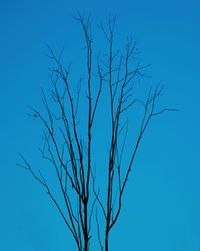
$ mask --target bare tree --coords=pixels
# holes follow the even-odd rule
[[[109,18],[107,26],[100,26],[108,46],[108,51],[105,57],[97,57],[96,62],[93,53],[93,40],[91,34],[91,20],[80,15],[76,18],[81,25],[84,34],[86,46],[86,60],[87,78],[86,85],[87,93],[86,98],[87,102],[87,106],[84,111],[85,115],[82,123],[87,126],[84,136],[81,136],[78,123],[80,100],[80,85],[78,85],[77,93],[73,94],[72,87],[70,70],[67,70],[62,63],[62,54],[57,56],[52,49],[48,46],[48,57],[55,63],[55,67],[50,70],[50,77],[52,88],[50,91],[50,100],[54,106],[50,105],[45,91],[42,90],[43,103],[46,111],[45,115],[36,109],[31,108],[33,117],[41,122],[44,129],[44,146],[41,150],[42,158],[48,161],[54,168],[56,172],[56,178],[58,182],[58,188],[63,198],[63,201],[55,197],[52,191],[53,187],[48,183],[41,170],[37,174],[21,153],[20,155],[23,161],[20,165],[27,169],[32,175],[46,190],[51,199],[57,208],[67,227],[73,236],[79,251],[88,251],[91,237],[93,236],[91,228],[94,210],[96,207],[96,212],[95,217],[96,221],[99,246],[101,250],[109,251],[109,236],[110,232],[115,225],[119,217],[122,204],[122,199],[135,156],[142,138],[151,119],[169,110],[175,110],[165,108],[158,111],[155,110],[157,98],[161,95],[162,88],[156,88],[154,92],[150,90],[147,99],[144,101],[138,98],[133,95],[135,86],[136,79],[143,77],[146,66],[141,65],[138,63],[133,63],[137,51],[135,43],[132,39],[128,39],[125,48],[125,52],[114,49],[115,37],[115,18]],[[92,138],[92,133],[95,129],[94,123],[97,111],[101,112],[99,105],[103,88],[109,93],[109,99],[108,108],[110,111],[109,122],[110,128],[110,144],[108,147],[108,164],[104,159],[104,165],[107,171],[107,181],[106,188],[97,183],[94,167],[94,160],[95,156],[92,153],[95,139]],[[138,102],[143,108],[143,115],[136,142],[128,146],[132,151],[129,161],[124,165],[121,161],[126,144],[127,126],[127,111]],[[103,213],[104,222],[99,223],[99,210]],[[100,196],[100,192],[104,191],[106,195],[105,197]],[[121,136],[122,130],[125,133]],[[104,228],[103,232],[100,230]]]

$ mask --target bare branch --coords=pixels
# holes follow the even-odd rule
[[[44,113],[31,107],[32,114],[30,116],[39,121],[44,129],[43,141],[44,145],[40,150],[41,156],[53,168],[56,181],[56,188],[62,195],[59,201],[52,194],[51,189],[41,171],[35,172],[23,155],[19,154],[24,164],[17,164],[30,172],[34,179],[43,186],[61,215],[73,236],[79,251],[89,251],[90,240],[93,235],[92,230],[93,214],[96,205],[96,212],[97,236],[101,251],[109,251],[109,235],[111,230],[115,225],[121,212],[123,196],[138,148],[152,118],[160,115],[168,111],[178,111],[167,107],[157,109],[157,100],[162,94],[162,87],[158,86],[154,91],[150,90],[145,101],[137,96],[136,82],[145,76],[145,70],[150,65],[141,65],[138,58],[138,51],[136,47],[136,43],[132,38],[128,38],[124,49],[116,48],[116,17],[109,16],[107,26],[99,25],[107,45],[107,50],[102,58],[97,57],[97,62],[94,62],[94,43],[91,26],[91,18],[78,14],[75,18],[79,23],[83,32],[85,47],[85,75],[83,83],[81,77],[75,90],[73,86],[73,72],[63,65],[64,48],[59,55],[53,51],[51,47],[47,45],[48,51],[47,56],[55,66],[50,68],[50,75],[51,89],[46,91],[42,89],[42,102],[45,109]],[[99,106],[101,97],[105,93],[106,98],[103,100],[109,113],[108,119],[104,121],[108,123],[109,136],[108,157],[106,167],[106,175],[107,183],[98,185],[96,177],[93,173],[94,165],[96,141],[94,132],[97,113],[101,110]],[[122,159],[126,150],[128,133],[128,110],[137,103],[142,104],[143,113],[139,125],[136,141],[131,141],[131,152],[128,160],[124,164]],[[82,85],[86,94],[86,107],[84,101],[82,107]],[[103,220],[99,221],[97,213],[98,207],[102,212]],[[103,246],[102,235],[100,230],[105,227]],[[80,113],[84,113],[83,119],[79,117]],[[105,202],[103,198],[102,193],[106,194]]]

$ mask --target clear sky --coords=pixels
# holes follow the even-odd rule
[[[40,87],[47,88],[49,83],[48,76],[48,68],[51,63],[45,55],[47,42],[53,49],[58,51],[64,46],[67,53],[66,62],[75,62],[79,60],[78,50],[84,49],[81,38],[80,28],[71,15],[77,11],[92,15],[94,34],[98,33],[97,24],[106,21],[109,13],[118,16],[118,41],[122,41],[126,34],[133,35],[141,52],[140,56],[145,64],[153,64],[147,73],[152,76],[148,80],[149,84],[155,85],[161,81],[165,86],[164,95],[160,102],[179,109],[179,112],[164,114],[152,123],[144,138],[135,161],[134,170],[129,179],[120,219],[111,235],[111,250],[160,251],[200,251],[200,152],[200,97],[200,77],[199,73],[200,57],[200,15],[200,2],[193,0],[173,0],[163,1],[149,0],[98,1],[94,0],[74,1],[61,0],[7,1],[1,0],[0,5],[0,103],[1,110],[0,127],[0,195],[1,199],[0,214],[0,250],[7,251],[38,251],[42,250],[55,251],[74,250],[73,241],[62,220],[46,194],[28,173],[15,165],[19,160],[17,152],[22,152],[31,160],[36,171],[40,166],[41,162],[38,151],[41,142],[40,126],[27,115],[28,111],[27,104],[40,107],[41,101]],[[104,47],[103,41],[99,40],[97,35],[98,44]]]

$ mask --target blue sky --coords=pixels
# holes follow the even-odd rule
[[[48,88],[49,83],[48,74],[48,67],[52,64],[45,55],[47,43],[58,52],[64,45],[67,56],[65,60],[81,67],[79,51],[84,50],[81,31],[78,23],[70,16],[77,11],[92,15],[94,36],[97,36],[97,42],[103,49],[105,41],[100,39],[97,23],[105,22],[109,13],[116,14],[118,18],[116,34],[120,45],[127,35],[132,34],[141,52],[140,56],[145,64],[152,64],[148,71],[151,78],[143,81],[149,85],[155,85],[161,81],[165,86],[164,95],[159,102],[170,107],[178,108],[180,112],[164,114],[152,122],[139,149],[135,162],[134,169],[129,180],[119,221],[111,234],[111,250],[162,251],[200,251],[200,245],[200,181],[200,163],[199,159],[200,125],[200,101],[199,97],[200,89],[199,65],[200,59],[200,35],[199,31],[200,21],[199,13],[200,7],[199,1],[192,0],[188,1],[149,1],[145,0],[137,1],[104,1],[87,0],[83,1],[37,1],[13,1],[9,0],[0,2],[0,102],[1,112],[0,135],[0,161],[1,165],[0,186],[1,203],[0,212],[0,249],[6,251],[26,251],[41,250],[58,251],[73,250],[73,241],[56,210],[46,194],[28,173],[15,165],[19,160],[17,152],[23,152],[31,162],[36,170],[42,165],[37,148],[41,145],[41,130],[39,124],[26,115],[28,112],[27,105],[41,107],[41,87]]]

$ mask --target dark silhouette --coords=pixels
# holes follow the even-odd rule
[[[157,87],[154,91],[150,90],[148,96],[145,101],[133,96],[135,80],[144,76],[144,70],[148,67],[133,62],[137,53],[136,46],[132,39],[128,39],[125,48],[125,53],[120,52],[120,50],[114,50],[115,36],[115,18],[109,18],[107,27],[101,25],[100,28],[103,33],[108,46],[108,51],[105,58],[99,56],[96,62],[93,53],[93,48],[94,44],[91,35],[91,24],[90,19],[79,15],[76,19],[81,24],[84,34],[87,52],[86,57],[87,79],[86,83],[87,93],[86,97],[87,103],[87,109],[84,105],[84,119],[83,123],[87,124],[87,131],[83,136],[79,133],[78,120],[80,101],[80,88],[79,86],[75,95],[72,90],[71,75],[70,71],[66,70],[62,62],[62,55],[57,56],[52,49],[48,46],[48,56],[55,64],[55,68],[50,69],[50,76],[52,87],[50,95],[53,106],[49,103],[46,92],[42,90],[43,103],[46,111],[46,115],[36,109],[31,108],[35,119],[40,121],[45,130],[44,135],[44,148],[41,150],[42,158],[48,161],[54,168],[56,172],[56,177],[63,200],[62,202],[54,196],[51,186],[41,172],[36,173],[24,156],[20,154],[24,164],[19,164],[29,171],[32,175],[46,190],[51,199],[57,208],[67,227],[73,236],[79,251],[88,251],[90,240],[95,235],[90,228],[94,219],[97,226],[98,239],[100,250],[109,251],[109,235],[119,217],[122,206],[122,202],[123,196],[129,175],[141,140],[151,119],[169,110],[175,110],[165,108],[156,112],[156,104],[157,98],[162,94],[162,88]],[[92,152],[95,140],[92,136],[95,129],[95,124],[96,114],[100,112],[102,107],[98,106],[103,92],[104,87],[109,94],[109,99],[108,108],[110,112],[109,118],[106,121],[102,115],[103,123],[109,122],[108,127],[110,131],[110,144],[106,150],[109,161],[105,160],[105,166],[107,166],[107,185],[97,184],[97,180],[94,169],[94,156]],[[137,138],[128,149],[132,151],[130,158],[125,165],[121,162],[126,144],[126,136],[128,131],[127,124],[127,111],[136,104],[140,104],[143,109],[143,115]],[[99,210],[101,210],[104,221],[99,219]],[[102,199],[101,192],[107,195]],[[98,69],[95,73],[95,67]],[[100,190],[96,189],[100,186]]]

